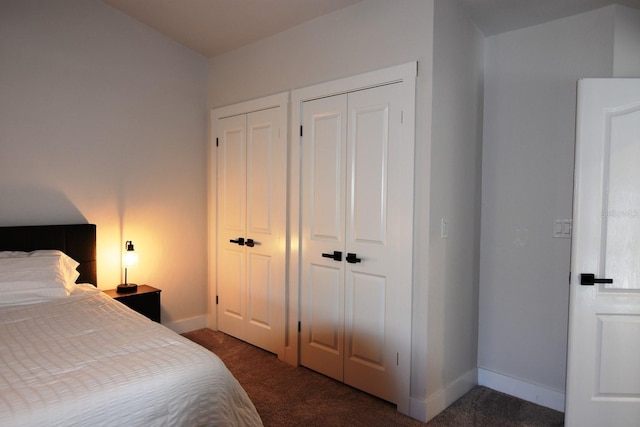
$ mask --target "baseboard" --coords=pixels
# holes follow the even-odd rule
[[[207,327],[208,321],[208,315],[202,315],[198,316],[173,322],[161,323],[165,326],[170,329],[179,334]]]
[[[548,388],[494,372],[492,371],[478,368],[478,384],[506,394],[508,394],[533,403],[563,412],[565,411],[565,394]]]
[[[473,388],[477,383],[477,369],[472,369],[456,379],[437,392],[433,394],[425,399],[419,399],[411,397],[410,402],[409,415],[414,418],[424,422],[428,422],[453,403]]]

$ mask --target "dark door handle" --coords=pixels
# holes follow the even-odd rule
[[[246,242],[246,246],[250,247],[254,247],[256,242],[255,243],[253,239],[247,239]]]
[[[613,279],[597,279],[594,274],[586,274],[582,273],[580,279],[580,284],[584,286],[592,286],[597,283],[598,284],[609,284],[613,283]]]
[[[347,253],[346,260],[349,263],[358,263],[362,261],[359,257],[358,259],[357,256],[355,253]]]
[[[327,253],[322,253],[322,257],[328,258],[332,258],[335,261],[342,261],[342,252],[340,251],[334,251],[333,254]]]
[[[240,237],[236,240],[230,240],[231,243],[235,243],[241,246],[244,246],[245,242],[245,239],[241,237]]]

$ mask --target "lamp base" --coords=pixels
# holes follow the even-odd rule
[[[137,284],[127,283],[123,284],[119,284],[117,287],[117,293],[133,293],[137,291]]]

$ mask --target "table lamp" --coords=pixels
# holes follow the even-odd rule
[[[137,291],[137,284],[128,283],[128,269],[138,263],[138,255],[135,251],[132,241],[126,241],[125,246],[125,251],[122,258],[122,264],[124,268],[124,283],[117,286],[117,293],[132,293]]]

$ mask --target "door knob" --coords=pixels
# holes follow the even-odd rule
[[[244,238],[240,237],[236,240],[230,240],[231,243],[235,243],[241,246],[242,246],[246,243],[245,242]]]
[[[342,261],[342,252],[340,251],[334,251],[333,254],[327,253],[322,253],[322,257],[331,258],[335,261]]]
[[[254,242],[254,240],[249,238],[249,239],[246,240],[246,246],[250,247],[254,247],[256,242]]]
[[[600,284],[609,284],[613,283],[613,279],[597,279],[594,274],[586,274],[582,273],[580,279],[580,284],[584,286],[592,286],[597,283]]]
[[[359,257],[358,259],[357,256],[355,253],[347,253],[346,260],[349,263],[358,263],[362,261]]]

